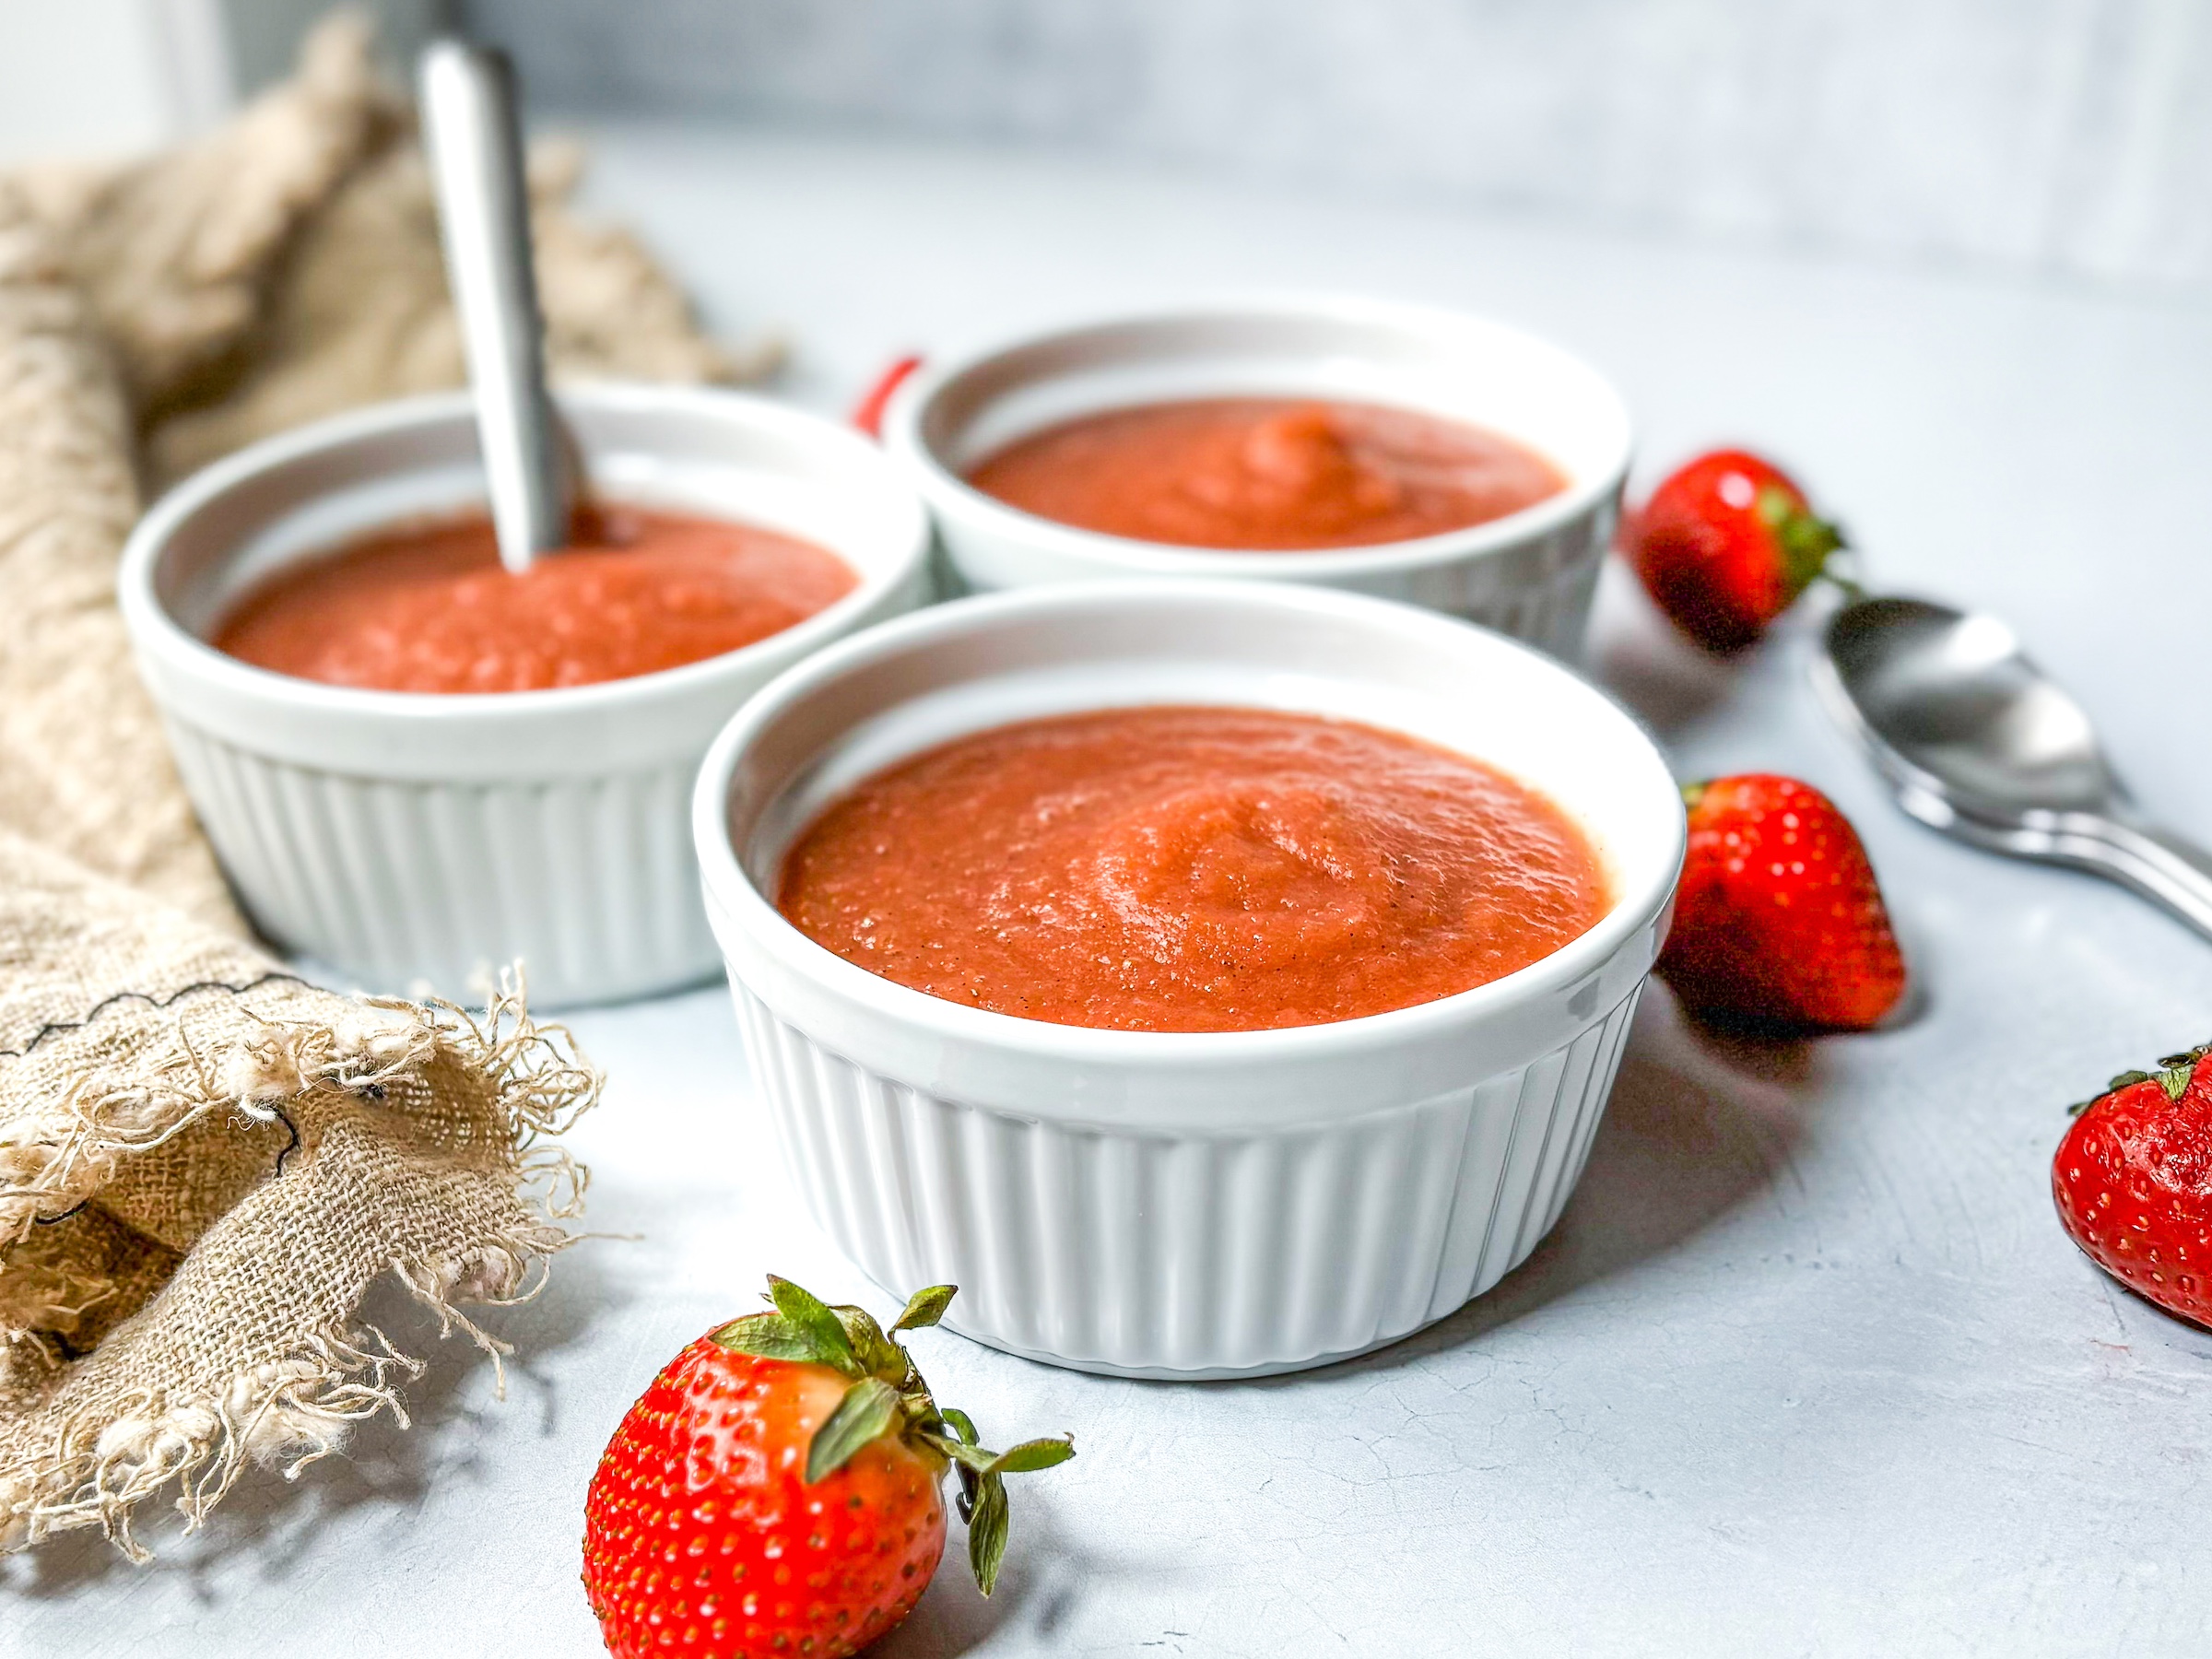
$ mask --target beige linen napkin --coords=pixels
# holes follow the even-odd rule
[[[595,1099],[599,1079],[558,1028],[537,1027],[511,995],[474,1020],[451,1008],[341,997],[299,982],[248,938],[178,783],[112,603],[114,562],[148,479],[157,482],[271,430],[361,401],[460,382],[462,368],[427,188],[404,104],[373,71],[365,28],[341,18],[312,39],[298,76],[197,143],[126,167],[0,177],[0,1548],[95,1524],[135,1555],[134,1512],[165,1491],[193,1524],[257,1460],[296,1468],[336,1446],[347,1423],[400,1405],[394,1383],[420,1367],[358,1319],[367,1287],[390,1274],[458,1328],[497,1349],[458,1306],[510,1299],[568,1236],[580,1175],[545,1139]],[[583,226],[563,206],[578,161],[563,151],[542,160],[533,183],[550,358],[560,371],[729,380],[765,363],[731,358],[698,332],[682,295],[627,234]]]

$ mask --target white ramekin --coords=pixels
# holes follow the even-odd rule
[[[535,998],[552,1006],[641,995],[712,976],[719,962],[700,910],[684,802],[711,738],[749,693],[813,650],[925,598],[927,524],[918,500],[873,443],[830,422],[747,395],[707,389],[609,385],[569,391],[557,400],[594,487],[611,497],[743,519],[807,537],[842,556],[863,577],[856,591],[811,618],[743,650],[665,672],[587,687],[507,694],[417,695],[331,687],[268,672],[216,652],[204,639],[244,585],[286,562],[383,523],[482,500],[483,482],[467,397],[446,394],[364,408],[254,445],[191,477],[152,508],[125,547],[119,580],[121,604],[144,677],[163,714],[186,788],[241,900],[265,935],[381,991],[473,995],[491,971],[520,959]]]
[[[1359,299],[1271,296],[1112,317],[1018,338],[924,370],[901,387],[885,415],[884,441],[927,500],[953,572],[973,592],[1084,580],[1177,577],[1307,582],[1361,592],[1447,611],[1527,641],[1571,662],[1579,653],[1599,570],[1612,535],[1631,448],[1630,418],[1619,395],[1597,371],[1559,347],[1497,322],[1427,307]],[[964,474],[1016,437],[1080,414],[1157,400],[1241,394],[1334,396],[1393,404],[1473,422],[1535,447],[1569,476],[1564,492],[1502,519],[1444,535],[1352,549],[1273,552],[1208,551],[1128,539],[1062,524],[1009,506],[972,488]]]
[[[1158,582],[1073,585],[963,600],[872,629],[788,671],[750,700],[714,743],[700,776],[693,815],[709,917],[726,959],[754,1073],[785,1156],[818,1221],[887,1292],[957,1282],[956,1327],[995,1347],[1059,1364],[1119,1374],[1203,1378],[1308,1367],[1392,1341],[1453,1311],[1523,1260],[1554,1222],[1581,1171],[1639,994],[1661,940],[1684,848],[1684,810],[1665,762],[1630,718],[1571,673],[1530,649],[1430,612],[1326,590],[1266,583]],[[1546,792],[1587,830],[1606,864],[1617,901],[1594,930],[1547,959],[1492,984],[1418,1006],[1327,1026],[1220,1034],[1131,1033],[1049,1024],[956,1006],[877,977],[815,944],[782,919],[769,897],[786,846],[828,800],[892,760],[971,730],[1055,712],[1168,700],[1306,710],[1407,731],[1488,759]]]

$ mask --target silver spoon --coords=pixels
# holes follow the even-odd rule
[[[1815,676],[1838,720],[1863,741],[1907,814],[1976,847],[2081,868],[2118,880],[2212,937],[2212,853],[2147,821],[2107,761],[2085,711],[2027,657],[2010,629],[1997,619],[1915,599],[1881,597],[1857,600],[1835,613]]]
[[[514,76],[504,53],[448,39],[427,47],[419,65],[420,100],[429,162],[439,211],[447,268],[468,366],[493,522],[502,563],[512,571],[524,571],[535,555],[563,547],[569,541],[572,480],[545,381],[542,349],[543,326],[535,283]]]

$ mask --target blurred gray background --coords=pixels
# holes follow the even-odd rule
[[[1258,176],[1299,188],[1453,204],[1670,234],[1979,265],[2157,289],[2212,290],[2212,0],[365,0],[402,53],[438,27],[457,25],[509,46],[522,64],[535,111],[557,117],[727,122],[1079,150],[1151,165]],[[280,72],[322,0],[0,0],[0,158],[72,144],[145,144],[192,127]]]
[[[2212,5],[2204,0],[461,0],[465,23],[513,50],[541,103],[577,111],[701,116],[1073,147],[1183,167],[1231,170],[1332,189],[1454,201],[1676,231],[2168,283],[2212,280]]]

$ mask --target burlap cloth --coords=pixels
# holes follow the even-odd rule
[[[146,488],[263,433],[358,402],[461,382],[461,347],[442,285],[433,210],[405,105],[373,71],[365,29],[342,18],[313,37],[297,76],[199,142],[129,167],[0,176],[0,1548],[94,1524],[134,1555],[133,1512],[165,1492],[194,1524],[254,1461],[297,1469],[335,1447],[349,1422],[401,1406],[394,1384],[420,1368],[357,1316],[365,1290],[389,1273],[456,1327],[499,1348],[457,1306],[509,1300],[569,1235],[582,1176],[547,1137],[595,1099],[599,1080],[558,1029],[534,1026],[517,996],[503,996],[478,1020],[450,1008],[345,998],[299,982],[247,937],[172,770],[113,606],[113,567]],[[554,371],[729,380],[748,370],[700,336],[681,294],[627,235],[586,227],[563,208],[577,158],[557,152],[533,167],[541,281]]]

